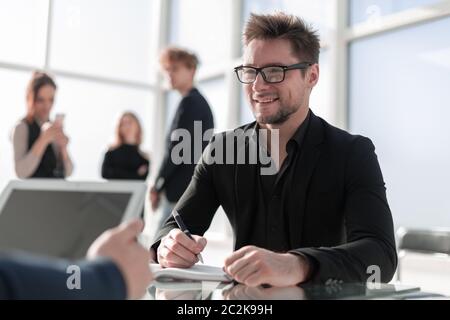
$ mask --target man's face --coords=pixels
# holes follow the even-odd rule
[[[183,90],[188,86],[192,85],[193,80],[195,71],[187,67],[184,63],[180,62],[171,62],[163,65],[163,69],[168,78],[171,88],[177,90]]]
[[[283,82],[274,84],[265,82],[260,73],[254,83],[244,85],[246,95],[250,103],[252,111],[258,124],[282,124],[294,114],[301,112],[306,112],[309,105],[309,98],[311,90],[317,82],[318,78],[318,64],[309,67],[304,78],[300,70],[291,70],[285,72],[285,78]],[[276,65],[281,66],[287,66],[301,62],[299,58],[293,54],[290,42],[284,39],[262,40],[256,39],[251,41],[245,49],[244,54],[244,66],[263,67]]]

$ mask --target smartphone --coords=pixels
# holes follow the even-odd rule
[[[55,117],[55,124],[60,124],[58,125],[62,126],[64,121],[65,115],[66,114],[61,113],[57,113]]]

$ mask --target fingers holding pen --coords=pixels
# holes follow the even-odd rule
[[[204,248],[206,244],[206,239],[199,236],[193,236],[194,239],[189,238],[186,234],[179,229],[173,229],[168,235],[162,238],[160,246],[158,248],[158,262],[164,267],[181,267],[186,268],[191,266],[198,262],[198,258],[197,256]]]

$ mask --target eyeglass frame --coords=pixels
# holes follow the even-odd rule
[[[239,82],[243,83],[244,84],[251,84],[255,82],[258,75],[260,73],[262,77],[265,82],[268,83],[274,84],[284,82],[285,78],[286,71],[300,69],[300,70],[304,70],[311,66],[315,64],[316,63],[310,62],[300,62],[302,63],[298,63],[287,66],[279,65],[270,65],[263,67],[259,68],[250,66],[247,66],[241,65],[234,68],[234,72],[235,72]],[[274,82],[271,82],[267,81],[266,77],[263,71],[263,69],[269,68],[273,67],[278,67],[283,69],[283,76],[282,80]],[[256,79],[251,82],[243,82],[240,78],[238,72],[243,69],[241,68],[247,68],[254,69],[256,72],[255,78]]]

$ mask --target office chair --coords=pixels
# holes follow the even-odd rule
[[[423,229],[415,229],[399,228],[397,232],[398,248],[398,256],[399,256],[397,272],[397,281],[400,281],[401,273],[401,264],[402,258],[406,256],[408,252],[413,252],[434,255],[438,254],[443,255],[447,255],[450,259],[450,230],[440,229],[431,229],[427,230]]]

